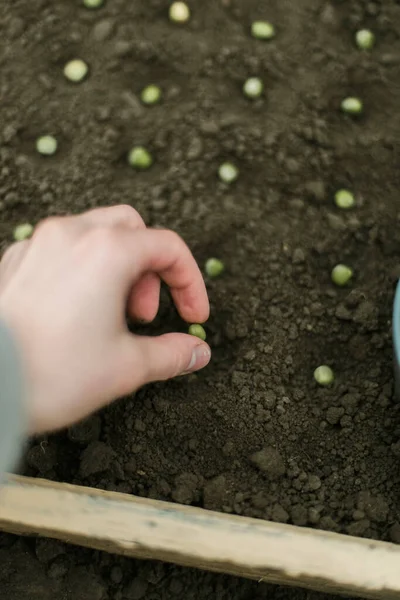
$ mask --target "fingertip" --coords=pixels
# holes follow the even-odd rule
[[[183,375],[191,373],[198,371],[202,369],[208,365],[211,359],[211,350],[208,344],[204,342],[198,344],[193,348],[191,358],[186,370],[181,374]]]
[[[199,322],[202,324],[206,323],[208,320],[210,316],[210,307],[208,303],[207,302],[207,306],[205,307],[202,315]]]
[[[169,333],[156,337],[128,335],[121,347],[121,357],[119,367],[123,372],[121,379],[120,395],[124,395],[126,391],[154,381],[162,381],[203,369],[211,360],[211,349],[207,344],[189,334],[179,333]]]
[[[175,304],[182,318],[189,323],[205,323],[208,319],[210,315],[210,309],[208,297],[205,287],[198,289],[173,290],[172,293]]]
[[[206,295],[202,303],[197,306],[196,308],[196,312],[198,316],[197,320],[195,319],[190,322],[197,322],[201,324],[204,324],[209,319],[210,315],[210,307],[207,295]]]

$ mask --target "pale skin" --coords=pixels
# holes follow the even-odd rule
[[[81,215],[46,219],[37,226],[31,239],[14,244],[7,249],[0,263],[0,318],[9,326],[19,346],[25,372],[27,405],[30,433],[50,432],[73,424],[116,399],[133,392],[148,382],[164,380],[201,369],[208,364],[211,354],[209,346],[193,336],[175,333],[153,337],[140,336],[130,333],[126,325],[126,313],[134,320],[153,321],[159,306],[160,279],[169,286],[173,299],[182,319],[190,323],[203,323],[209,317],[209,303],[202,275],[189,249],[180,237],[171,231],[147,228],[139,214],[131,206],[121,206],[91,210]]]

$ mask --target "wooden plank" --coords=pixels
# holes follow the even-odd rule
[[[41,535],[92,548],[144,559],[153,559],[280,584],[295,585],[326,592],[346,594],[375,599],[400,599],[400,547],[391,544],[360,539],[342,535],[217,513],[196,508],[138,498],[128,495],[36,479],[10,476],[0,490],[0,529],[11,533]]]

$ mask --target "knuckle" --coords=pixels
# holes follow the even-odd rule
[[[63,219],[59,217],[48,217],[40,222],[36,227],[32,238],[44,237],[48,238],[59,237],[63,230]]]
[[[114,208],[116,213],[122,221],[133,222],[137,225],[144,225],[143,220],[139,214],[134,208],[127,204],[122,204]]]
[[[118,253],[118,238],[112,228],[108,227],[95,227],[84,232],[76,241],[74,248],[74,252],[76,253],[81,264],[86,266],[90,265],[90,269],[101,273],[105,271],[108,273],[114,273],[117,266],[117,261],[116,256]]]
[[[84,245],[87,256],[91,256],[99,265],[107,266],[112,272],[116,272],[121,262],[121,240],[116,229],[108,227],[100,227],[93,230],[86,235]]]
[[[165,230],[164,233],[168,241],[170,246],[174,248],[179,248],[185,245],[183,240],[178,233],[175,232],[171,230]]]
[[[86,236],[88,245],[97,251],[103,251],[107,253],[113,253],[118,245],[118,236],[116,232],[113,228],[107,227],[98,227],[88,232]]]

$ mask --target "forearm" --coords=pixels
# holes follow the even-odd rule
[[[24,403],[24,381],[21,362],[17,346],[8,328],[0,320],[0,481],[3,477],[4,472],[15,467],[20,455],[26,429],[26,415]]]

